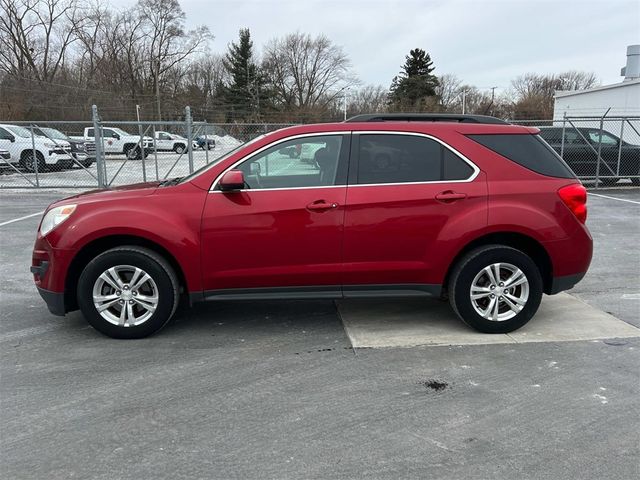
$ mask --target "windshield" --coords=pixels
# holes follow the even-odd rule
[[[10,131],[17,136],[27,138],[31,137],[31,131],[23,127],[17,126],[7,126],[6,128]]]
[[[222,161],[228,158],[235,153],[240,149],[248,146],[260,140],[267,135],[263,134],[253,139],[248,142],[241,144],[224,155],[196,170],[191,174],[181,179],[180,183],[187,182],[206,171],[210,168]]]
[[[111,130],[121,135],[126,136],[130,136],[131,134],[119,128],[115,127],[109,127]]]
[[[41,127],[40,130],[46,137],[53,139],[66,140],[67,136],[61,132],[55,129],[46,127]]]

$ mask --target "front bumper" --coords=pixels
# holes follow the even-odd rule
[[[54,292],[38,287],[37,288],[40,295],[46,303],[49,310],[53,315],[60,316],[64,316],[66,312],[65,303],[65,297],[64,293]]]

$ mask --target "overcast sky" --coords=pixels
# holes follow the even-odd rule
[[[466,83],[487,89],[493,86],[506,89],[514,77],[526,72],[555,73],[575,69],[595,72],[604,85],[621,81],[620,69],[626,62],[626,45],[640,43],[640,0],[325,0],[180,0],[190,27],[200,24],[206,24],[215,36],[212,46],[214,52],[224,52],[228,43],[237,39],[239,29],[248,26],[257,48],[272,38],[297,30],[315,35],[322,33],[344,48],[352,62],[355,72],[363,83],[389,85],[410,49],[420,47],[430,54],[436,68],[434,74],[454,73]],[[130,5],[134,0],[114,0],[117,5]]]

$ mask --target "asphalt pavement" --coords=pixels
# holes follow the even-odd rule
[[[0,387],[0,477],[10,479],[96,478],[101,479],[284,478],[603,479],[628,479],[640,476],[640,338],[626,338],[565,342],[389,348],[352,348],[333,301],[227,302],[203,304],[179,313],[177,322],[151,338],[133,341],[110,340],[89,327],[77,311],[63,318],[51,316],[35,290],[28,268],[39,215],[6,223],[42,211],[48,203],[65,195],[60,191],[0,191]],[[595,254],[590,273],[570,294],[628,323],[640,327],[640,244],[640,189],[595,190],[589,201],[589,226],[595,239]]]

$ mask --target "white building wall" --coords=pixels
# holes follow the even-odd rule
[[[554,120],[561,120],[565,117],[599,117],[603,115],[609,110],[607,117],[640,117],[640,80],[633,80],[605,87],[598,87],[575,94],[569,94],[561,92],[556,93],[554,108]],[[609,120],[605,122],[604,129],[622,138],[627,141],[635,144],[639,143],[640,137],[627,125],[623,126],[621,121]],[[581,122],[575,126],[599,127],[599,122],[595,121]],[[640,129],[640,122],[634,121],[635,129]]]

